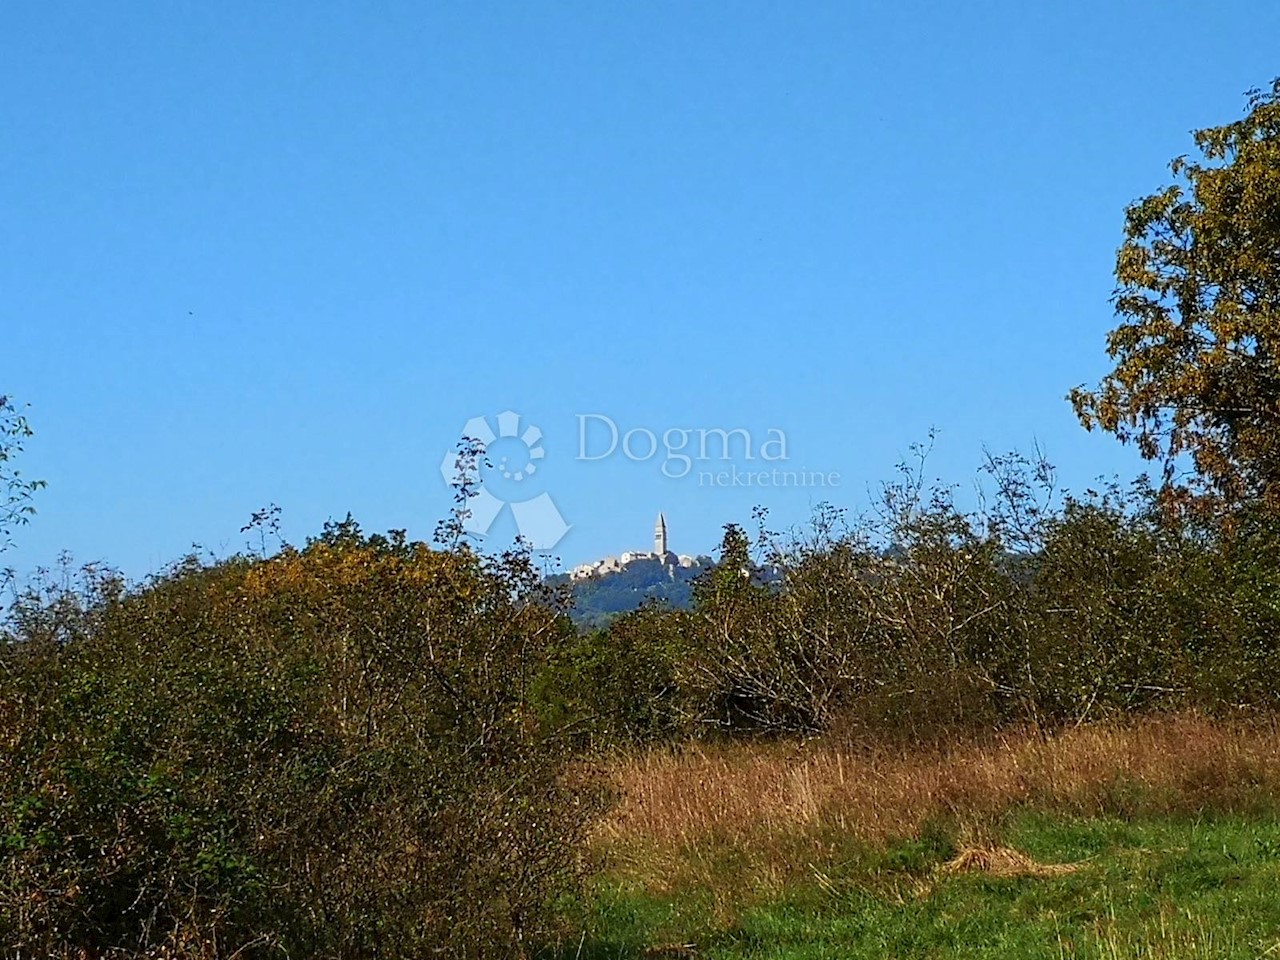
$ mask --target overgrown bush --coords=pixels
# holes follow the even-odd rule
[[[691,715],[684,673],[690,658],[686,613],[650,604],[615,618],[606,628],[590,631],[560,643],[536,687],[535,698],[545,724],[570,734],[580,746],[607,748],[677,739],[691,732]]]
[[[1232,525],[1215,527],[1169,515],[1146,484],[1058,498],[1049,468],[1041,462],[1013,456],[988,458],[985,477],[993,488],[977,509],[961,510],[949,487],[923,484],[921,463],[886,488],[876,511],[852,521],[829,507],[820,508],[810,530],[783,538],[762,528],[755,549],[741,527],[727,527],[719,567],[698,584],[693,612],[666,625],[683,632],[688,659],[675,667],[696,728],[738,733],[817,731],[842,723],[925,731],[945,726],[979,727],[1027,721],[1050,727],[1139,710],[1186,707],[1215,710],[1273,706],[1280,681],[1280,523],[1261,512],[1238,514]]]
[[[564,618],[542,603],[529,558],[516,552],[491,563],[464,549],[436,551],[398,536],[366,537],[346,522],[300,550],[286,549],[271,559],[241,557],[211,565],[188,561],[139,590],[105,589],[81,603],[30,596],[18,604],[0,667],[0,947],[12,956],[298,957],[517,956],[546,929],[551,902],[575,871],[576,843],[594,803],[588,783],[569,777],[567,747],[529,708],[529,686],[566,627]]]
[[[758,542],[767,576],[757,576],[746,534],[738,527],[727,527],[720,568],[700,585],[693,617],[697,691],[704,715],[725,731],[813,731],[852,717],[867,723],[925,724],[988,723],[995,719],[992,650],[1008,639],[1014,586],[995,539],[982,535],[970,518],[956,509],[947,488],[928,491],[911,481],[887,486],[880,513],[852,524],[830,507],[820,507],[810,532],[783,540],[762,528]]]

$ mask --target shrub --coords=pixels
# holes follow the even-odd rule
[[[575,742],[585,747],[607,748],[675,739],[689,731],[689,710],[679,672],[688,659],[686,615],[651,603],[613,619],[606,628],[564,638],[536,686],[535,700],[546,725],[572,733]]]
[[[1190,706],[1210,710],[1274,706],[1280,665],[1280,527],[1262,511],[1241,512],[1225,527],[1168,515],[1146,483],[1056,498],[1047,465],[1013,455],[988,458],[987,477],[995,481],[995,495],[972,512],[958,509],[949,487],[924,485],[918,466],[887,486],[876,510],[851,524],[829,507],[820,508],[810,531],[782,538],[763,530],[764,562],[778,576],[768,584],[758,582],[747,536],[736,526],[727,527],[720,567],[698,585],[693,613],[684,621],[689,659],[680,675],[701,718],[730,733],[815,731],[840,723],[897,727],[923,734],[942,726],[986,727],[1013,721],[1050,727],[1135,711]]]
[[[210,566],[188,561],[144,587],[84,604],[87,626],[71,643],[30,629],[49,621],[47,605],[21,605],[0,674],[0,943],[7,954],[54,956],[120,952],[157,956],[500,956],[517,954],[546,928],[552,900],[574,873],[576,842],[592,808],[590,784],[569,782],[564,744],[529,709],[529,687],[565,621],[540,601],[528,557],[516,553],[492,564],[464,549],[437,552],[399,536],[366,538],[350,522],[329,527],[323,537],[270,559],[237,558]]]

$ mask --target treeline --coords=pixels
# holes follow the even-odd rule
[[[556,901],[578,882],[585,832],[606,801],[591,771],[594,754],[638,744],[860,728],[906,736],[1029,723],[1042,728],[1173,706],[1223,712],[1274,707],[1280,684],[1280,524],[1246,509],[1215,525],[1172,516],[1145,486],[1054,500],[1046,467],[1014,457],[990,461],[986,504],[965,512],[946,488],[925,488],[916,472],[887,487],[878,506],[856,522],[826,507],[797,535],[727,526],[718,564],[697,582],[691,610],[647,606],[587,635],[573,627],[563,593],[545,583],[522,550],[487,559],[456,540],[434,549],[400,535],[367,536],[347,520],[300,548],[206,564],[190,559],[136,589],[101,571],[29,588],[9,609],[0,656],[0,953],[20,957],[524,956],[556,936]]]
[[[690,612],[644,608],[577,642],[558,675],[565,709],[578,712],[599,740],[636,742],[675,736],[823,731],[840,724],[923,733],[949,727],[1032,723],[1046,728],[1136,711],[1171,708],[1229,711],[1273,707],[1280,696],[1280,523],[1258,508],[1244,508],[1211,520],[1176,513],[1145,483],[1055,499],[1048,467],[1013,456],[989,459],[986,504],[969,512],[959,508],[949,487],[924,488],[917,473],[887,487],[878,508],[853,522],[831,508],[821,510],[809,530],[783,539],[763,528],[753,537],[734,524],[726,528],[719,566],[698,583]],[[762,583],[753,575],[762,563],[785,572],[781,585]]]

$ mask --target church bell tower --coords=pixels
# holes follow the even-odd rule
[[[657,518],[654,531],[654,552],[661,558],[665,558],[668,551],[667,546],[667,529],[664,515],[660,512]]]

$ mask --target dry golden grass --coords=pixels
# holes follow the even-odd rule
[[[916,747],[834,739],[772,744],[752,743],[656,750],[616,760],[607,772],[622,801],[596,831],[597,843],[623,871],[637,873],[649,884],[687,872],[717,849],[751,861],[747,872],[770,887],[794,876],[798,864],[818,862],[849,839],[872,844],[915,836],[931,821],[945,820],[959,831],[962,842],[981,848],[994,840],[990,826],[1010,810],[1026,807],[1082,816],[1149,812],[1155,814],[1256,810],[1280,803],[1280,738],[1273,723],[1212,720],[1195,714],[1148,718],[1126,724],[1083,726],[1044,738],[1030,731]]]

